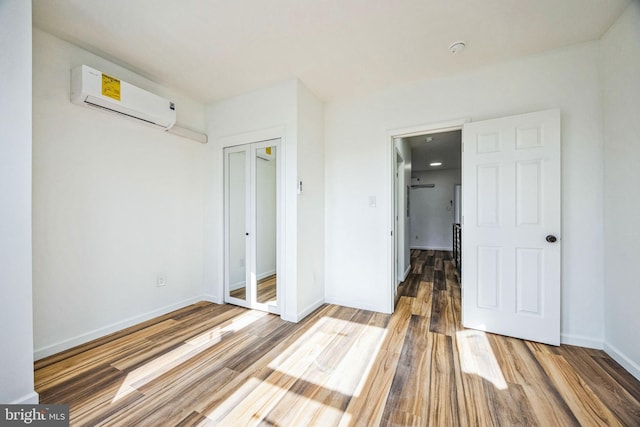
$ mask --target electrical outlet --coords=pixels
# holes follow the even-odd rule
[[[164,275],[158,275],[157,278],[157,287],[162,287],[166,285],[166,280]]]

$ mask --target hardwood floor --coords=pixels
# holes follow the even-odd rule
[[[169,425],[374,426],[453,426],[530,425],[553,426],[578,425],[640,425],[640,384],[602,351],[567,346],[553,347],[466,329],[460,327],[460,290],[450,252],[412,251],[412,271],[400,289],[401,295],[393,316],[327,304],[298,324],[286,323],[276,316],[232,306],[199,303],[37,362],[35,368],[36,388],[43,403],[69,403],[72,425],[159,426]]]

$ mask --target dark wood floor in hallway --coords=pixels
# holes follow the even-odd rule
[[[395,314],[388,315],[327,304],[298,324],[286,323],[276,316],[232,306],[198,303],[35,363],[36,388],[43,403],[69,403],[72,425],[155,426],[173,425],[370,426],[492,426],[530,425],[553,426],[576,425],[640,425],[640,383],[602,351],[567,346],[553,347],[461,328],[460,321],[460,290],[457,275],[448,252],[412,251],[412,271],[401,287]]]

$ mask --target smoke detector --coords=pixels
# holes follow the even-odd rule
[[[449,46],[449,51],[454,55],[459,53],[463,51],[467,44],[463,41],[456,41]]]

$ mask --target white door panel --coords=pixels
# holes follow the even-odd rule
[[[463,255],[462,259],[463,315],[463,326],[510,336],[558,345],[560,336],[560,114],[557,109],[466,124],[463,129]],[[546,241],[547,235],[558,237],[554,243]]]

